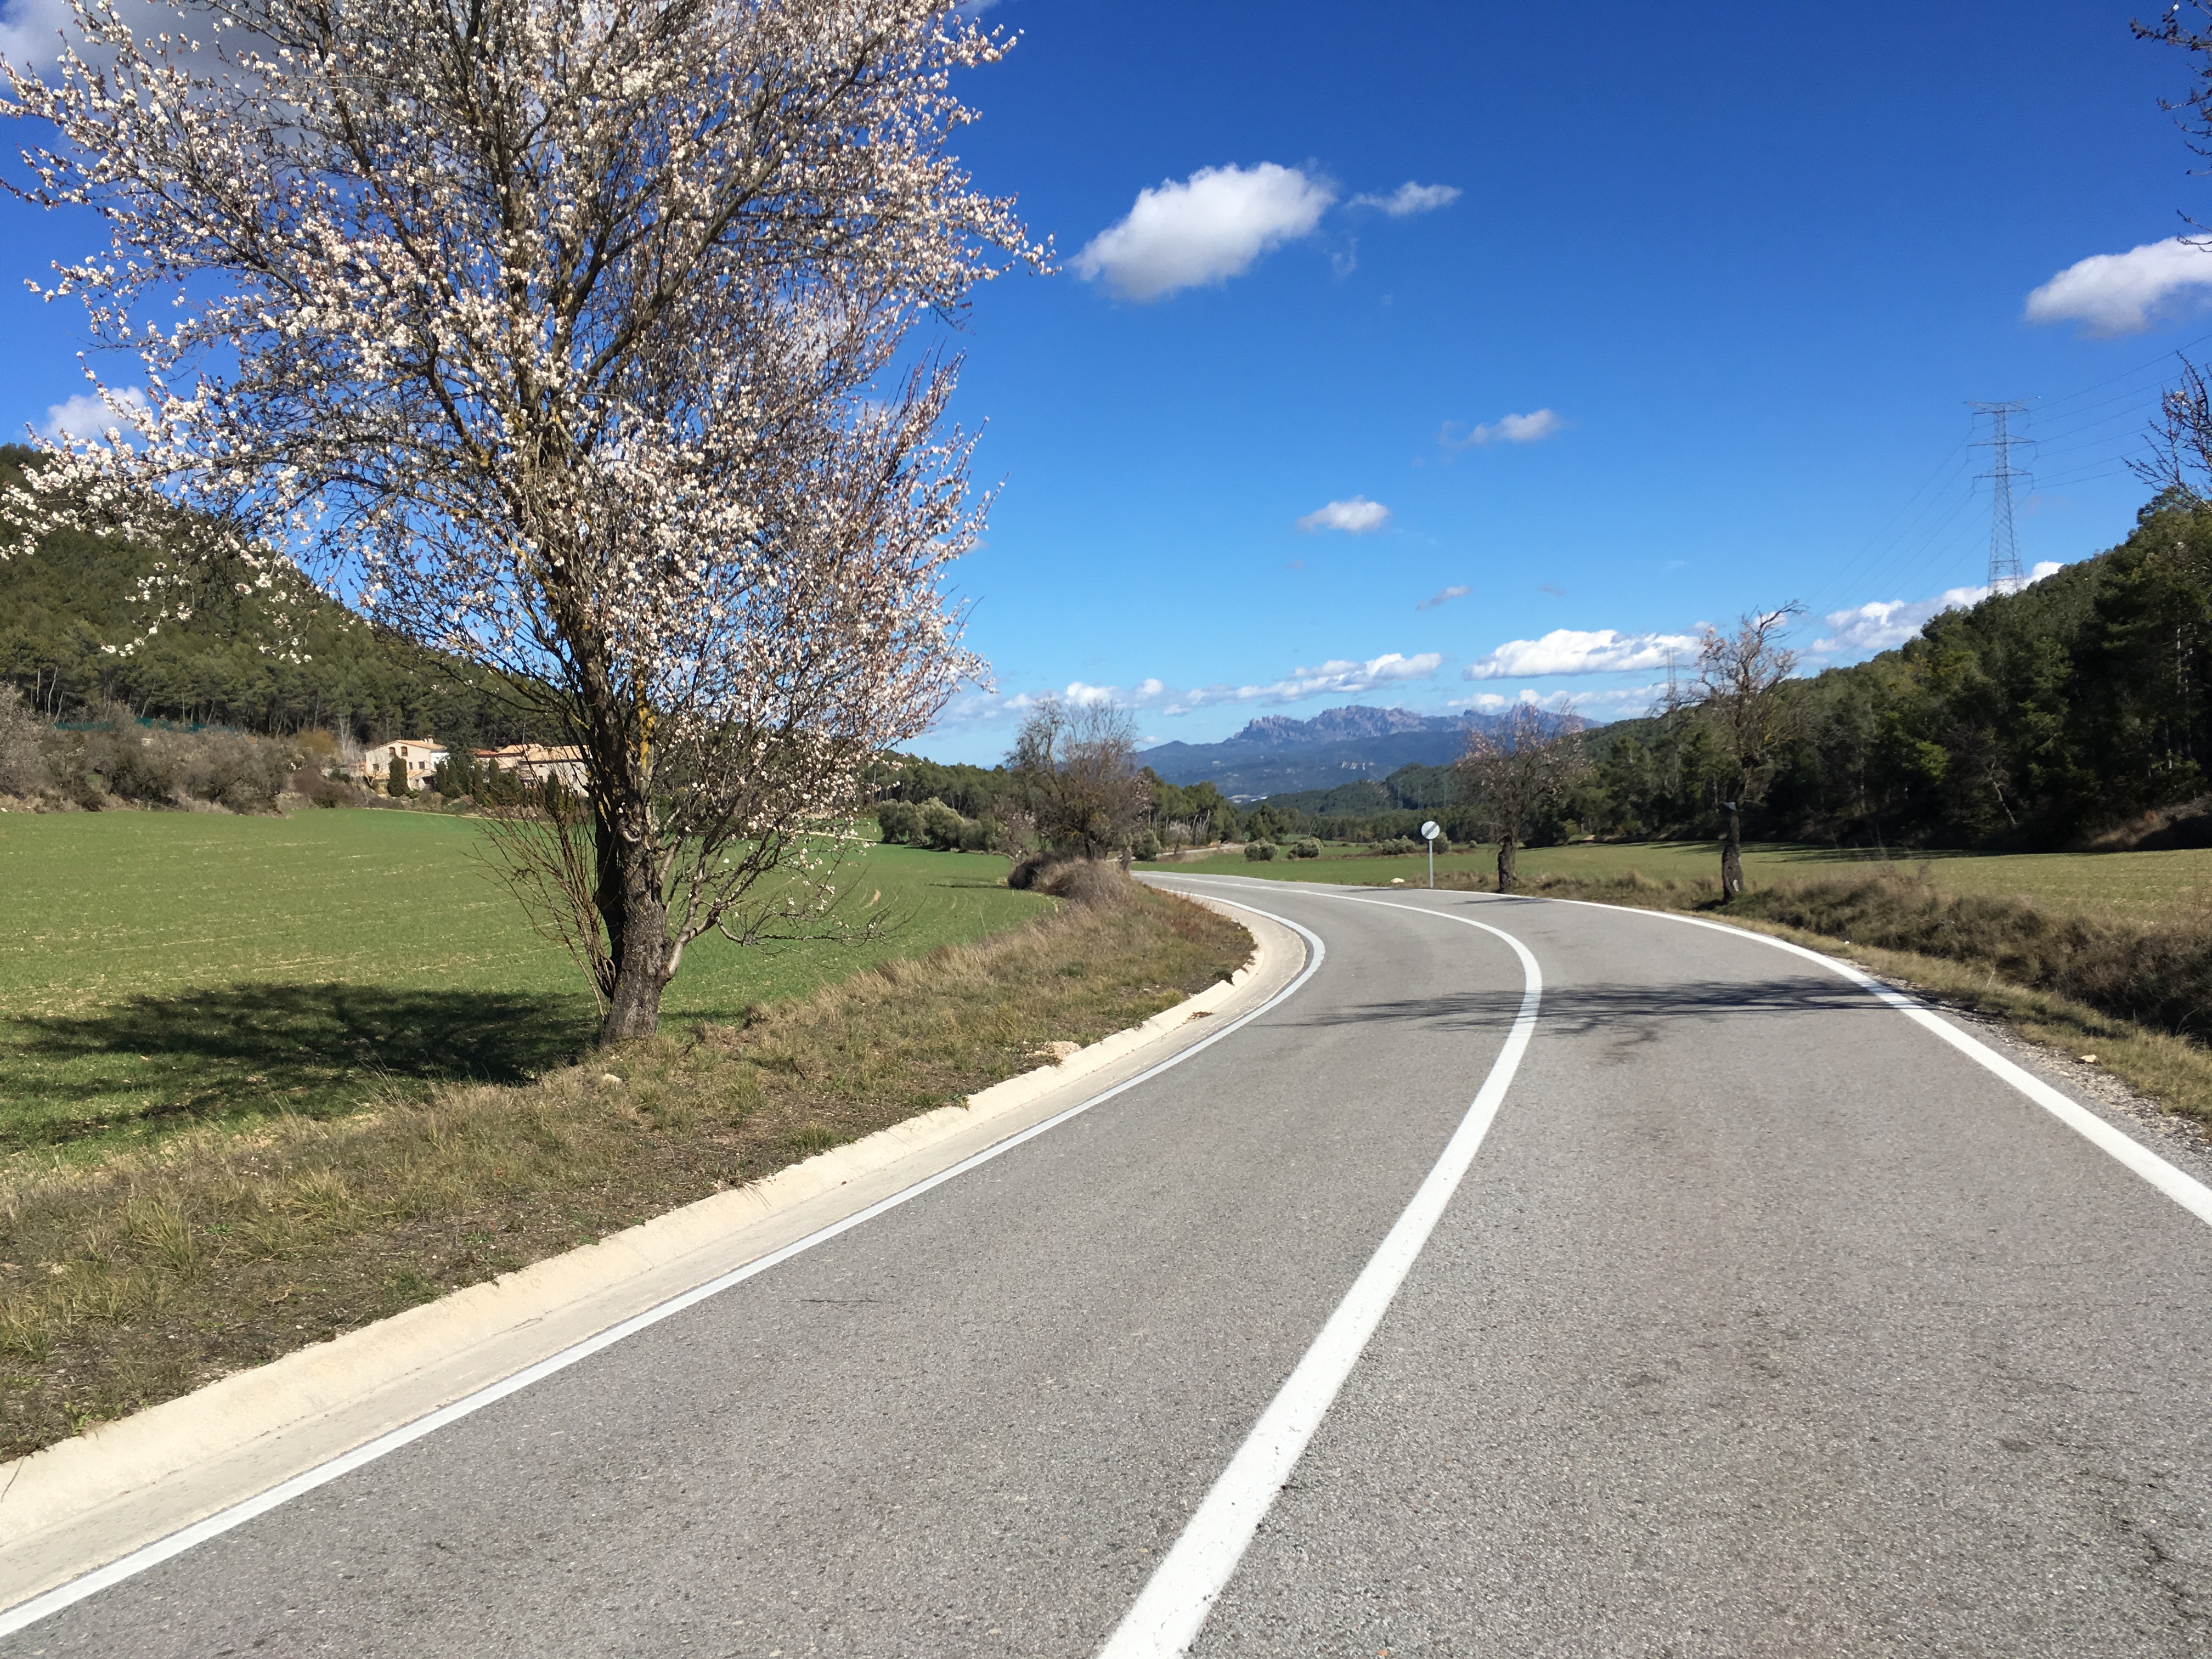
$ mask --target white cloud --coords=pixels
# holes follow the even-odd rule
[[[1390,516],[1388,507],[1357,495],[1348,500],[1334,501],[1297,520],[1297,528],[1309,533],[1327,530],[1339,531],[1352,534],[1367,533],[1382,528]]]
[[[1439,606],[1458,598],[1463,597],[1472,591],[1467,585],[1452,585],[1441,589],[1428,599],[1417,603],[1416,611],[1424,611]]]
[[[1482,693],[1449,701],[1444,707],[1487,714],[1499,714],[1518,704],[1527,704],[1558,713],[1571,712],[1597,722],[1643,714],[1661,699],[1666,689],[1663,682],[1650,684],[1574,693],[1565,692],[1540,693],[1533,688],[1523,688],[1516,694]]]
[[[2106,337],[2142,331],[2151,325],[2153,313],[2173,296],[2191,289],[2212,286],[2212,251],[2179,237],[2136,246],[2125,253],[2094,255],[2069,267],[2029,294],[2024,314],[2031,323],[2046,324],[2065,320],[2079,320],[2087,334]]]
[[[1180,690],[1153,677],[1125,687],[1073,681],[1056,694],[1065,702],[1083,706],[1109,702],[1171,717],[1222,704],[1257,703],[1269,706],[1291,704],[1314,696],[1358,695],[1389,685],[1432,678],[1443,664],[1442,654],[1387,653],[1370,659],[1333,659],[1311,667],[1302,666],[1274,682],[1240,685],[1220,683]],[[965,729],[1009,715],[1019,715],[1041,701],[1042,694],[1024,693],[1007,697],[978,691],[955,699],[938,721],[938,729]]]
[[[1664,667],[1670,650],[1679,660],[1693,660],[1700,642],[1696,635],[1654,633],[1624,635],[1611,629],[1588,630],[1555,629],[1539,639],[1508,641],[1462,670],[1462,678],[1472,682],[1510,678],[1583,675]]]
[[[1439,433],[1438,442],[1448,449],[1462,449],[1504,443],[1518,445],[1536,442],[1563,431],[1568,423],[1552,409],[1544,408],[1525,414],[1507,414],[1494,422],[1476,424],[1462,435],[1457,435],[1457,422],[1447,422]]]
[[[1200,168],[1182,184],[1170,180],[1139,192],[1128,216],[1091,240],[1071,263],[1087,281],[1103,278],[1121,296],[1145,303],[1188,287],[1220,283],[1247,270],[1261,254],[1283,242],[1309,234],[1335,198],[1330,186],[1296,169],[1264,162],[1249,169],[1235,166]]]
[[[0,0],[0,55],[21,71],[51,72],[59,62],[65,38],[88,65],[98,70],[111,65],[115,52],[109,46],[88,44],[77,29],[68,0]],[[164,33],[176,39],[186,25],[178,9],[162,0],[114,0],[117,15],[136,29],[141,39],[149,40]]]
[[[1119,700],[1139,708],[1152,708],[1167,715],[1178,715],[1215,705],[1256,702],[1267,705],[1291,704],[1319,696],[1358,695],[1390,684],[1431,678],[1442,665],[1441,653],[1423,653],[1410,656],[1388,652],[1371,659],[1333,659],[1314,666],[1302,666],[1273,683],[1234,685],[1222,682],[1181,691],[1151,678],[1126,691],[1113,692]]]
[[[77,38],[73,16],[66,0],[14,0],[0,9],[0,56],[20,70],[34,70],[52,64],[58,58],[64,31],[72,39]]]
[[[1950,609],[1970,607],[1990,597],[1993,590],[1986,586],[1953,588],[1936,598],[1917,602],[1878,601],[1826,615],[1830,634],[1814,641],[1813,654],[1826,655],[1887,650],[1902,645],[1917,635],[1929,620]],[[2039,582],[2063,568],[2059,562],[2038,562],[2022,586]]]
[[[1361,194],[1352,198],[1351,205],[1376,208],[1393,217],[1404,217],[1438,210],[1457,199],[1462,192],[1459,188],[1443,185],[1423,185],[1409,180],[1388,195]]]
[[[127,437],[132,428],[140,425],[148,415],[148,404],[140,387],[111,389],[110,395],[125,406],[121,416],[97,393],[80,393],[47,409],[47,420],[37,428],[40,435],[52,442],[67,437],[83,441],[101,440],[109,429],[118,429]]]

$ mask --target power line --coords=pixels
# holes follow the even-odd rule
[[[2025,402],[1970,402],[1969,407],[1991,418],[1991,438],[1976,441],[1976,446],[1993,448],[1993,469],[1978,476],[1992,480],[1992,514],[1988,586],[1992,592],[2017,591],[2023,584],[2014,518],[2012,485],[2014,478],[2027,478],[2032,475],[2011,465],[2011,446],[2019,440],[2008,428],[2011,416],[2027,412]]]

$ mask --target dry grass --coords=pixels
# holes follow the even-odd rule
[[[1187,902],[1127,884],[1122,902],[1077,908],[1009,935],[878,965],[808,998],[590,1060],[519,1086],[455,1085],[398,1096],[375,1111],[331,1121],[281,1119],[246,1134],[204,1128],[87,1167],[46,1155],[18,1155],[0,1181],[0,1455],[13,1455],[465,1285],[507,1272],[933,1108],[1032,1066],[1046,1042],[1087,1042],[1135,1023],[1235,969],[1250,949],[1241,927]]]
[[[1715,882],[1654,881],[1633,870],[1598,882],[1543,875],[1522,885],[1532,895],[1698,913],[1821,950],[1942,1001],[2002,1018],[2027,1039],[2074,1054],[2094,1054],[2100,1065],[2167,1110],[2212,1121],[2212,1050],[2186,1034],[2202,1030],[2208,1006],[2189,993],[2212,959],[2212,936],[2198,925],[2142,930],[2086,923],[2077,916],[2045,917],[2021,902],[1945,892],[1903,871],[1852,884],[1819,883],[1755,890],[1733,905],[1722,905]],[[2119,1011],[2139,1011],[2179,1029],[2162,1030]],[[1452,886],[1486,891],[1489,884],[1462,878]]]

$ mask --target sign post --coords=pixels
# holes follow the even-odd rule
[[[1441,833],[1441,827],[1436,820],[1425,821],[1421,827],[1421,834],[1427,843],[1428,860],[1428,888],[1432,890],[1434,886],[1434,854],[1435,842]]]

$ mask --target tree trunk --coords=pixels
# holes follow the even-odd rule
[[[669,976],[666,907],[654,861],[641,838],[625,837],[602,812],[595,822],[599,854],[599,887],[595,902],[605,926],[614,972],[599,1036],[602,1045],[649,1037],[656,1032],[662,994]]]
[[[1723,803],[1723,829],[1721,885],[1724,900],[1733,900],[1742,892],[1744,886],[1741,857],[1741,831],[1740,803]]]
[[[1498,891],[1502,894],[1511,891],[1516,880],[1516,859],[1518,838],[1510,831],[1501,836],[1498,851],[1497,871]]]
[[[625,847],[615,854],[615,892],[599,889],[599,914],[604,919],[615,959],[615,983],[606,997],[606,1017],[599,1024],[599,1042],[632,1042],[636,1037],[650,1037],[661,1025],[661,993],[668,985],[668,911],[648,859]]]

